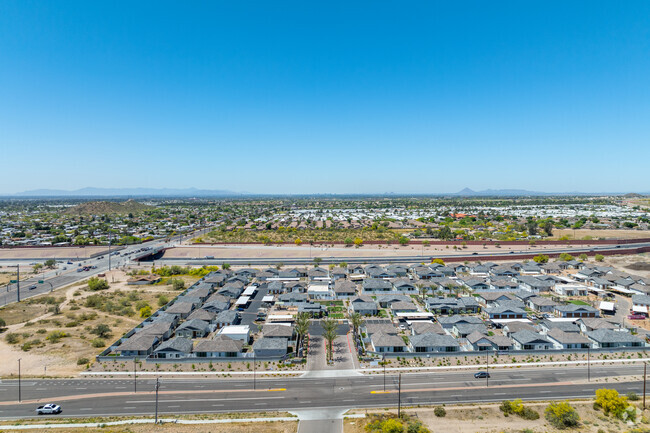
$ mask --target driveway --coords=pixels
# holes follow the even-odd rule
[[[349,325],[344,323],[340,324],[337,330],[337,336],[332,345],[333,361],[332,365],[327,363],[327,352],[326,341],[322,335],[323,331],[319,321],[313,321],[310,327],[309,338],[309,343],[307,363],[307,370],[315,372],[343,370],[350,371],[355,369],[354,356],[351,349],[351,336],[348,334],[350,330]]]
[[[249,305],[241,314],[241,325],[249,325],[251,329],[251,332],[257,332],[257,326],[254,322],[257,317],[258,310],[261,306],[263,297],[268,294],[268,288],[258,289],[254,295],[251,299]]]

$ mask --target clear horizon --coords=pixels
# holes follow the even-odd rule
[[[647,164],[650,159],[650,37],[650,3],[639,1],[616,3],[514,2],[486,3],[469,1],[455,4],[416,2],[403,9],[389,4],[330,2],[325,5],[298,2],[182,5],[172,2],[68,2],[61,4],[23,0],[0,2],[0,139],[4,163],[0,176],[0,195],[39,189],[122,188],[191,188],[267,194],[446,194],[464,189],[519,189],[543,192],[650,192]]]

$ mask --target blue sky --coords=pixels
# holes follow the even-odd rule
[[[517,188],[541,191],[650,191],[650,1],[605,2],[522,1],[504,2],[325,2],[203,2],[51,1],[5,0],[0,3],[0,153],[4,162],[0,171],[0,194],[41,188],[74,189],[84,187],[192,187],[263,193],[444,193],[462,189]]]

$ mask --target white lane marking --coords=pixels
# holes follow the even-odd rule
[[[211,399],[185,399],[163,400],[159,400],[159,403],[182,402],[189,402],[212,401],[224,401],[247,400],[260,400],[279,399],[283,399],[286,397],[253,397],[249,398],[244,397],[240,398],[233,398]],[[155,400],[143,400],[139,401],[127,401],[124,403],[130,403],[134,404],[141,403],[155,403]]]

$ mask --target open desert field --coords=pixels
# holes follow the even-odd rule
[[[203,258],[208,255],[217,258],[282,258],[287,257],[298,258],[321,257],[370,257],[393,256],[414,256],[433,257],[441,255],[467,255],[474,252],[487,253],[502,253],[510,251],[543,254],[545,250],[559,248],[554,245],[538,245],[534,246],[524,245],[494,247],[478,245],[468,245],[464,247],[460,243],[453,245],[446,246],[396,245],[366,245],[358,248],[339,246],[315,246],[303,245],[299,246],[283,245],[230,245],[208,246],[188,245],[170,249],[165,252],[165,258]],[[569,247],[575,249],[583,249],[590,247],[587,245]],[[561,248],[568,248],[564,244]]]
[[[564,236],[568,236],[569,239],[584,239],[589,236],[592,239],[627,239],[650,238],[650,232],[643,230],[615,229],[594,230],[592,229],[554,229],[552,240],[556,240]]]
[[[86,282],[80,282],[48,294],[35,297],[23,302],[0,309],[0,318],[5,320],[7,327],[0,335],[0,377],[11,377],[17,373],[17,360],[21,358],[22,373],[26,376],[73,376],[93,362],[96,355],[125,332],[143,320],[139,314],[139,309],[149,304],[153,312],[178,294],[171,286],[166,284],[142,286],[130,286],[125,283],[128,277],[123,270],[115,270],[106,274],[106,280],[109,284],[108,290],[90,291]],[[96,329],[100,325],[106,325],[109,329],[102,334]],[[183,276],[187,286],[197,278]]]

